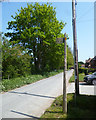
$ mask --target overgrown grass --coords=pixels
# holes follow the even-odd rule
[[[80,73],[79,76],[79,80],[80,82],[84,81],[85,74],[84,73]],[[74,72],[72,76],[69,81],[70,82],[74,82],[75,81]]]
[[[55,101],[53,103],[50,108],[49,107],[41,117],[42,118],[63,118],[67,119],[74,118],[96,118],[96,96],[92,96],[82,95],[77,96],[77,99],[75,104],[75,99],[74,94],[69,94],[67,95],[68,111],[67,115],[65,114],[63,114],[62,108],[63,100],[63,96],[57,97]]]
[[[2,90],[0,92],[2,91],[6,92],[6,91],[21,87],[22,86],[28,84],[30,84],[42,79],[55,75],[63,71],[64,70],[57,70],[59,71],[46,72],[41,75],[39,74],[33,75],[29,75],[25,77],[21,77],[10,79],[11,80],[6,79],[2,80],[2,83],[0,83],[0,87]]]

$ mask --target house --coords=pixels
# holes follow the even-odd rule
[[[85,67],[89,68],[91,60],[92,60],[92,58],[88,58],[90,59],[86,60],[85,65]]]
[[[89,65],[91,65],[88,67],[92,68],[96,68],[96,56],[91,60]]]
[[[85,67],[90,68],[96,68],[96,56],[93,58],[88,58],[90,59],[86,60],[85,65]]]

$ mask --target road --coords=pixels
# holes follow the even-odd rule
[[[60,73],[60,74],[53,76],[49,78],[44,79],[29,85],[24,86],[20,88],[18,88],[14,90],[1,94],[0,93],[0,97],[2,101],[0,105],[0,112],[3,115],[0,117],[5,118],[37,118],[41,116],[44,112],[52,103],[56,97],[62,94],[63,84],[63,73]],[[67,82],[72,75],[73,71],[73,70],[69,70],[67,73]]]

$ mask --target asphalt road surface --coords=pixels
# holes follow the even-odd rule
[[[20,88],[18,88],[14,90],[1,94],[0,95],[0,110],[1,118],[37,118],[41,116],[44,112],[52,103],[56,97],[62,94],[63,84],[63,73],[60,73],[60,74],[53,76],[49,78],[44,79],[32,84],[24,86]],[[69,70],[67,73],[67,81],[69,80],[72,75],[73,71],[74,70]]]

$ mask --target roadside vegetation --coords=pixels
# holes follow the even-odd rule
[[[45,4],[33,3],[31,4],[27,4],[27,7],[17,10],[16,14],[11,16],[13,21],[9,21],[7,30],[10,30],[6,33],[4,33],[0,34],[0,37],[2,37],[2,43],[1,41],[2,47],[2,66],[0,66],[2,70],[2,90],[5,91],[19,87],[23,85],[28,84],[55,74],[57,72],[51,72],[54,71],[58,71],[64,68],[64,43],[60,44],[56,43],[56,38],[62,38],[65,36],[61,32],[64,27],[65,27],[66,23],[61,22],[63,21],[58,21],[56,17],[56,12],[54,7],[49,3]],[[71,49],[67,44],[67,64],[68,68],[72,67],[73,65],[73,55],[71,51]],[[67,38],[69,39],[68,35],[67,33]]]
[[[63,96],[60,96],[56,98],[56,99],[51,106],[52,107],[49,107],[41,117],[42,118],[58,118],[56,119],[61,118],[65,119],[63,118],[67,119],[65,120],[72,118],[76,118],[76,119],[80,118],[84,119],[85,117],[85,119],[92,118],[96,119],[96,112],[95,108],[96,110],[96,105],[95,100],[96,102],[96,96],[92,96],[82,95],[77,96],[77,100],[75,104],[75,99],[74,94],[69,94],[67,95],[68,109],[68,113],[67,115],[63,114],[62,109],[63,100]]]
[[[79,70],[78,68],[79,76],[79,82],[83,82],[84,81],[84,77],[87,75],[91,74],[96,71],[96,69],[90,68],[85,68],[80,66],[85,63],[81,62],[78,62],[78,64]],[[74,82],[75,81],[75,77],[74,72],[72,76],[69,81],[70,82]]]
[[[80,73],[79,76],[79,82],[83,82],[84,80],[85,74],[84,73]],[[70,82],[74,82],[75,81],[74,72],[72,76],[69,81]]]
[[[2,89],[1,93],[2,91],[7,92],[9,90],[11,90],[25,85],[30,84],[42,79],[47,78],[51,76],[55,75],[63,71],[64,70],[60,70],[56,71],[48,72],[45,73],[33,75],[28,75],[27,77],[27,74],[24,78],[24,76],[15,78],[11,78],[10,80],[6,79],[2,80],[2,84],[1,85]]]

